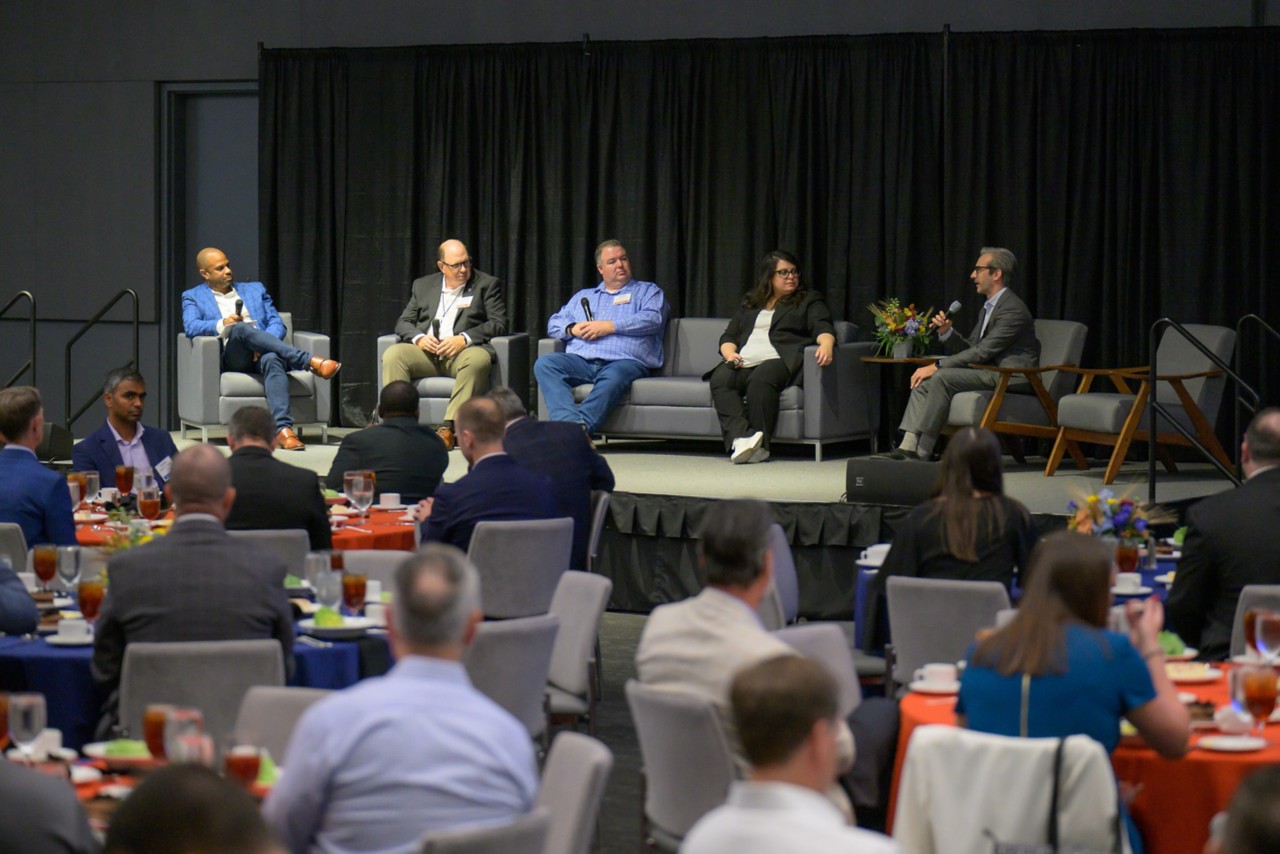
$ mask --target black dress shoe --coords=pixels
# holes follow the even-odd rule
[[[916,459],[914,454],[909,455],[909,454],[901,449],[896,447],[884,455],[886,458],[898,461],[905,461],[911,459]]]

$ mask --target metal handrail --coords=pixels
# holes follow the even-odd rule
[[[28,361],[19,368],[17,372],[3,385],[4,389],[13,386],[22,375],[30,369],[31,375],[31,385],[36,386],[36,360],[37,356],[36,341],[36,300],[31,292],[24,290],[16,293],[3,308],[0,308],[0,317],[4,316],[19,300],[25,298],[30,304],[28,322],[30,346],[30,353]]]
[[[1280,340],[1280,333],[1262,318],[1255,314],[1251,313],[1240,318],[1236,325],[1236,342],[1234,362],[1237,373],[1242,371],[1244,337],[1241,333],[1247,322],[1253,322],[1259,325],[1262,331],[1269,333],[1273,338]],[[1240,412],[1243,401],[1237,396],[1234,412],[1234,436],[1238,437],[1242,435]],[[1235,448],[1235,458],[1238,469],[1241,464],[1241,448],[1238,444]],[[1255,400],[1255,405],[1249,407],[1251,416],[1256,415],[1258,408]]]
[[[139,301],[137,293],[133,290],[126,288],[117,293],[111,300],[82,326],[68,341],[65,347],[65,411],[67,415],[64,427],[70,431],[74,422],[92,406],[99,396],[95,391],[73,415],[71,410],[72,364],[71,356],[73,345],[93,327],[124,297],[130,297],[132,301],[132,359],[126,367],[136,368],[139,363]]]
[[[1180,323],[1166,317],[1153,322],[1149,332],[1148,408],[1148,497],[1150,502],[1155,503],[1157,470],[1156,463],[1157,435],[1156,424],[1157,415],[1163,416],[1187,441],[1212,463],[1223,474],[1237,486],[1241,483],[1238,473],[1224,465],[1186,428],[1175,419],[1171,411],[1158,402],[1156,393],[1157,387],[1157,331],[1166,326],[1180,334],[1226,375],[1235,381],[1239,393],[1248,392],[1256,406],[1260,401],[1258,393],[1229,366],[1206,347]]]

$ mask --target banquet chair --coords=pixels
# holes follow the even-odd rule
[[[28,550],[24,534],[20,526],[14,523],[0,523],[0,555],[8,555],[11,561],[12,568],[15,573],[27,571],[28,565]]]
[[[625,689],[641,752],[643,790],[642,823],[645,839],[652,846],[668,852],[676,852],[681,840],[702,816],[725,802],[731,784],[739,775],[714,702],[686,691],[651,687],[629,679]]]
[[[189,426],[200,430],[202,442],[207,442],[209,427],[225,425],[234,412],[246,406],[267,407],[262,377],[259,373],[221,372],[221,340],[213,336],[188,337],[180,333],[177,337],[178,411],[183,439]],[[333,380],[324,380],[305,370],[288,372],[289,407],[300,435],[304,427],[320,428],[323,443],[327,443],[327,433],[332,404]],[[280,312],[286,331],[285,342],[323,358],[331,358],[331,347],[328,335],[294,330],[291,312]]]
[[[429,832],[421,838],[420,854],[543,854],[552,818],[546,807],[538,807],[509,823],[476,827],[463,827]]]
[[[815,622],[781,628],[771,633],[803,655],[821,664],[835,681],[838,689],[838,714],[844,719],[862,703],[862,695],[848,638],[843,630],[837,624],[829,622]]]
[[[887,609],[893,645],[892,681],[901,686],[910,682],[916,669],[929,662],[955,662],[962,658],[979,631],[993,626],[998,612],[1011,606],[1007,590],[999,582],[936,579],[908,577],[891,577],[887,582]]]
[[[1046,850],[1050,811],[1054,786],[1055,759],[1060,738],[1022,738],[987,734],[945,725],[926,725],[915,728],[907,747],[898,794],[893,836],[904,854],[990,854],[995,842],[1026,846],[1017,850]],[[1120,814],[1114,773],[1106,749],[1087,735],[1073,735],[1064,739],[1058,791],[1058,851],[1130,851]]]
[[[1148,440],[1149,379],[1147,367],[1093,370],[1063,369],[1082,377],[1076,392],[1062,397],[1058,407],[1059,430],[1044,475],[1054,475],[1068,450],[1081,471],[1089,467],[1078,447],[1081,441],[1114,447],[1104,475],[1104,484],[1114,483],[1131,444]],[[1192,433],[1217,461],[1231,470],[1234,465],[1215,435],[1215,426],[1225,387],[1225,376],[1210,359],[1172,327],[1164,333],[1157,350],[1157,402],[1170,411],[1173,420]],[[1235,345],[1235,331],[1227,327],[1186,323],[1185,330],[1224,363],[1229,362]],[[1190,442],[1161,415],[1157,424],[1157,455],[1168,471],[1177,471],[1167,445],[1192,446]],[[1088,393],[1096,377],[1106,377],[1116,392]]]
[[[249,541],[255,548],[267,550],[275,553],[284,560],[289,573],[301,577],[305,576],[305,557],[310,548],[310,539],[307,531],[300,529],[258,529],[256,530],[227,530],[232,537]]]
[[[587,563],[586,570],[590,572],[596,571],[596,565],[599,554],[600,539],[605,525],[611,500],[611,493],[604,490],[591,490],[591,526],[588,541]]]
[[[548,753],[541,777],[537,805],[549,809],[551,820],[543,854],[589,854],[605,787],[613,765],[613,756],[609,748],[596,739],[573,732],[561,732],[555,738]]]
[[[244,697],[251,687],[260,685],[282,687],[286,679],[281,644],[275,639],[255,640],[201,641],[155,643],[136,642],[126,645],[120,685],[119,722],[134,737],[141,736],[143,713],[149,704],[167,704],[196,707],[204,714],[205,731],[217,737],[232,732]]]
[[[549,713],[554,716],[571,715],[575,720],[587,718],[589,732],[594,736],[596,728],[595,710],[597,701],[592,654],[598,643],[600,622],[612,590],[612,581],[605,576],[570,570],[561,576],[550,606],[550,613],[560,620],[551,655],[547,688]]]
[[[240,704],[234,731],[237,737],[247,739],[254,745],[266,749],[277,763],[283,763],[290,737],[301,715],[314,703],[334,693],[332,690],[297,687],[284,687],[259,685],[249,688]]]
[[[1248,653],[1244,632],[1244,616],[1248,610],[1255,608],[1280,611],[1280,585],[1249,584],[1243,587],[1240,594],[1234,619],[1229,653],[1231,657]]]
[[[953,396],[944,433],[951,433],[965,425],[988,429],[1000,436],[1032,437],[1053,440],[1058,434],[1057,405],[1059,400],[1070,391],[1074,381],[1073,375],[1058,369],[1078,366],[1087,336],[1087,326],[1075,321],[1035,319],[1035,332],[1042,348],[1037,367],[1009,368],[991,365],[973,365],[978,369],[992,372],[999,375],[995,389],[964,391]],[[1008,448],[1018,463],[1025,463],[1025,458],[1019,446],[1009,443]]]
[[[505,386],[516,392],[523,402],[528,403],[531,339],[526,332],[490,338],[488,344],[494,348],[496,357],[493,361],[489,378],[489,388]],[[420,424],[434,426],[443,421],[455,381],[451,376],[423,377],[411,381],[419,396],[418,417]],[[382,388],[381,371],[383,353],[391,346],[399,342],[399,337],[393,334],[378,336],[375,344],[376,358],[373,369],[378,377],[378,389]]]
[[[766,630],[773,631],[795,622],[798,616],[799,604],[798,580],[791,549],[781,525],[775,522],[770,526],[769,547],[773,557],[773,578],[764,598],[756,610]]]
[[[415,554],[413,551],[375,549],[357,549],[343,551],[344,565],[345,569],[364,573],[368,580],[376,580],[380,582],[384,591],[394,590],[394,577],[397,570],[404,561]]]
[[[524,617],[547,613],[560,576],[569,569],[573,537],[573,518],[565,517],[553,519],[512,521],[481,521],[475,525],[467,555],[479,572],[481,583],[481,601],[487,618]]]
[[[546,693],[552,653],[559,624],[558,618],[550,613],[542,615],[481,623],[463,656],[463,662],[473,686],[510,713],[525,726],[532,738],[541,738],[543,749],[547,746],[547,714]]]

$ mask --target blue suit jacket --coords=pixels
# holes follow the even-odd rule
[[[217,323],[224,317],[219,310],[214,292],[206,283],[182,292],[183,325],[185,334],[190,338],[201,336],[218,336]],[[286,328],[263,284],[259,282],[234,282],[234,287],[249,316],[256,321],[257,327],[283,340],[286,334]]]
[[[70,495],[65,478],[42,465],[33,454],[22,447],[0,449],[0,481],[5,491],[4,500],[0,502],[0,522],[15,523],[21,527],[29,548],[39,544],[76,545],[76,537]]]
[[[548,479],[525,468],[506,454],[487,457],[479,461],[467,475],[452,483],[440,484],[435,490],[431,516],[423,524],[423,541],[445,542],[467,551],[475,524],[481,521],[533,520],[560,517],[552,485]]]
[[[101,487],[115,487],[115,467],[124,463],[113,433],[105,420],[99,429],[74,446],[72,454],[73,471],[99,471]],[[166,480],[155,467],[164,460],[177,455],[178,450],[169,433],[152,427],[145,427],[141,442],[158,484],[162,489]]]
[[[9,634],[32,633],[36,631],[39,621],[39,612],[33,598],[27,591],[22,582],[13,571],[0,567],[0,631]]]

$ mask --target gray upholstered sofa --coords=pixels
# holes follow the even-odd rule
[[[722,318],[672,318],[666,327],[664,366],[653,375],[636,381],[621,405],[610,416],[601,431],[605,439],[625,437],[707,439],[722,441],[718,422],[712,403],[709,384],[700,378],[719,361],[719,340],[729,321]],[[836,322],[837,345],[833,365],[821,369],[814,360],[815,344],[806,349],[802,386],[787,387],[781,398],[781,410],[772,442],[814,445],[816,460],[821,461],[823,444],[866,438],[874,444],[879,418],[879,372],[860,360],[877,352],[874,342],[855,343],[857,327],[848,322]],[[539,341],[538,356],[563,350],[564,342],[547,338]],[[575,399],[581,402],[592,387],[588,384],[575,388]],[[547,407],[539,389],[539,417],[546,417]]]

